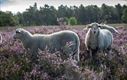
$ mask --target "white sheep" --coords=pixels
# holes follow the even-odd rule
[[[17,30],[16,28],[16,33],[13,37],[15,38],[13,39],[17,39],[21,40],[26,50],[28,48],[35,57],[38,51],[38,49],[42,50],[43,52],[46,48],[50,51],[49,52],[53,53],[57,51],[60,51],[61,53],[65,53],[65,54],[70,56],[71,55],[73,59],[77,60],[78,62],[79,60],[79,49],[80,43],[78,35],[75,32],[67,30],[51,33],[53,34],[36,34],[32,35],[31,33],[24,29],[20,28],[18,28]]]
[[[88,51],[90,51],[90,54],[91,56],[96,54],[98,50],[99,51],[106,51],[111,49],[112,42],[113,40],[113,36],[111,32],[107,29],[100,29],[104,26],[100,26],[100,24],[96,23],[93,23],[89,24],[87,28],[88,28],[88,31],[85,38],[85,44]]]
[[[98,24],[98,27],[99,25],[101,29],[106,29],[113,33],[119,33],[114,27],[104,24]]]

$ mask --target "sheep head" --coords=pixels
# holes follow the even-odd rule
[[[14,39],[19,39],[20,40],[24,39],[24,37],[28,36],[26,37],[31,36],[31,33],[24,29],[20,28],[19,28],[17,29],[16,30],[13,36]]]
[[[90,33],[91,34],[98,35],[99,34],[99,30],[101,26],[97,23],[92,23],[87,25],[87,29],[89,29]]]

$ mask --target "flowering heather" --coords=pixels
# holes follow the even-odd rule
[[[79,35],[81,45],[80,48],[80,62],[78,63],[70,59],[63,59],[64,55],[60,55],[63,53],[57,52],[53,54],[49,53],[48,54],[48,50],[43,51],[39,51],[37,62],[38,63],[33,63],[30,58],[30,56],[26,50],[24,48],[21,42],[19,41],[15,41],[12,37],[15,30],[15,28],[9,28],[0,30],[0,34],[2,35],[2,43],[0,43],[0,80],[126,80],[127,78],[127,31],[127,27],[122,26],[118,26],[117,29],[119,32],[119,34],[113,34],[114,38],[113,44],[110,52],[111,53],[106,56],[102,53],[100,53],[96,56],[99,63],[98,65],[95,61],[91,61],[88,53],[86,50],[84,42],[86,33],[86,31],[83,31],[83,27],[78,26],[74,27],[75,26],[71,27],[69,26],[64,29],[68,29],[71,30],[75,32]],[[62,30],[62,29],[57,26],[42,26],[40,27],[29,27],[25,28],[33,34],[36,33],[47,34]],[[73,42],[69,42],[68,41],[67,46],[69,46],[73,45]]]

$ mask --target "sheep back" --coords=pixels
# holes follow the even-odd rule
[[[72,55],[76,55],[77,58],[79,55],[79,51],[80,41],[78,36],[75,32],[67,30],[63,30],[65,31],[54,32],[56,33],[51,34],[48,36],[49,40],[49,42],[47,44],[50,52],[60,51],[61,52],[67,54],[65,55],[71,54]]]

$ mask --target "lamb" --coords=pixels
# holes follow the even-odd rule
[[[47,47],[50,53],[53,53],[57,51],[61,51],[59,52],[64,53],[69,56],[71,55],[73,59],[76,59],[74,60],[79,61],[79,49],[80,43],[78,35],[75,32],[67,30],[51,33],[53,34],[32,34],[28,31],[24,29],[20,28],[16,29],[16,32],[14,36],[13,35],[14,39],[18,39],[21,40],[24,46],[24,48],[28,50],[29,49],[33,56],[36,56],[39,48],[40,50],[44,51]]]
[[[90,51],[90,55],[92,56],[96,54],[98,50],[99,51],[104,51],[102,52],[107,51],[108,51],[112,48],[111,47],[113,40],[113,36],[110,30],[112,30],[112,31],[116,29],[112,28],[111,27],[109,31],[109,29],[105,28],[101,28],[104,26],[101,25],[100,27],[100,24],[96,23],[93,23],[89,24],[87,28],[89,28],[85,38],[85,44],[88,51]],[[116,31],[117,33],[117,30]]]

